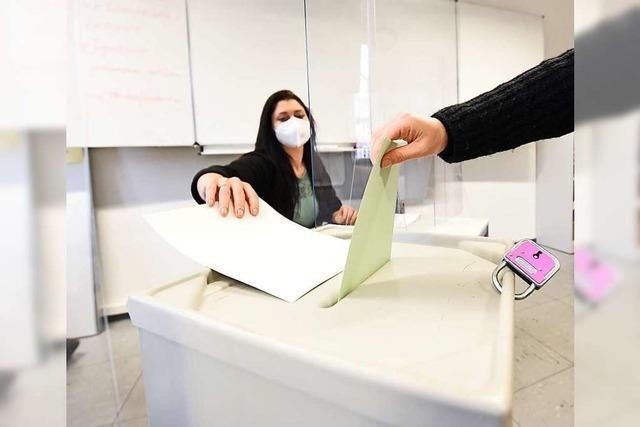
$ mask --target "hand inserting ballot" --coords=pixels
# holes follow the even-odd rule
[[[441,153],[447,145],[447,133],[443,124],[437,119],[430,117],[422,117],[401,112],[396,118],[377,129],[372,136],[372,160],[377,159],[382,141],[387,137],[392,140],[404,140],[408,144],[389,151],[382,157],[381,167],[385,168],[408,160]]]
[[[247,207],[251,215],[256,216],[259,211],[259,198],[252,186],[236,177],[228,178],[216,173],[208,173],[203,175],[198,179],[197,186],[198,192],[200,196],[210,208],[218,201],[218,208],[220,213],[224,218],[231,209],[237,218],[242,218],[245,214]]]

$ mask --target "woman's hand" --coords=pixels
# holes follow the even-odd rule
[[[377,159],[380,154],[380,147],[385,137],[394,140],[401,139],[407,142],[407,145],[388,151],[382,158],[380,167],[384,168],[408,160],[441,153],[446,147],[448,138],[444,125],[437,119],[430,117],[422,117],[401,113],[393,120],[387,123],[375,131],[372,137],[372,160]]]
[[[237,218],[242,218],[247,208],[254,217],[259,213],[259,200],[257,194],[250,184],[242,181],[238,177],[227,178],[215,173],[208,173],[201,176],[198,180],[197,185],[198,193],[208,206],[212,207],[217,201],[219,212],[223,217],[227,215],[231,208]]]
[[[356,221],[358,212],[354,208],[347,205],[342,205],[339,210],[333,213],[332,218],[334,223],[344,225],[354,225]]]

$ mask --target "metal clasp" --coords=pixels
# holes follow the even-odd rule
[[[508,267],[508,264],[503,260],[494,270],[492,276],[492,282],[497,291],[501,294],[502,292],[502,285],[500,281],[499,274],[502,270]],[[530,283],[529,287],[522,292],[514,294],[514,298],[517,300],[522,300],[528,297],[536,288],[534,283]]]

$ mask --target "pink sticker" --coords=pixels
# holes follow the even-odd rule
[[[508,251],[505,258],[513,265],[517,266],[519,270],[537,284],[543,284],[545,280],[557,267],[557,261],[532,241],[525,240],[515,245],[512,249]]]

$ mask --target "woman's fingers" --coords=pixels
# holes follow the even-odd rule
[[[215,173],[202,175],[198,182],[198,192],[207,205],[211,207],[218,201],[218,209],[222,217],[227,215],[231,210],[237,218],[243,218],[248,209],[253,216],[258,215],[259,209],[259,198],[252,186],[236,177],[227,178]]]
[[[347,206],[348,212],[347,217],[345,223],[347,225],[354,225],[357,217],[357,210],[349,206],[348,208]]]
[[[219,184],[218,195],[218,201],[219,205],[218,208],[220,213],[223,217],[228,214],[231,195],[231,189],[227,180]]]
[[[233,205],[234,213],[237,218],[243,218],[245,211],[245,193],[244,188],[241,181],[237,178],[232,178],[228,181],[230,186],[233,200]]]
[[[351,225],[351,217],[353,213],[351,209],[349,208],[345,208],[345,219],[344,224],[347,225]]]
[[[218,209],[222,217],[227,215],[231,210],[237,218],[243,218],[247,208],[254,217],[259,213],[259,197],[251,185],[242,181],[238,177],[226,178],[217,174],[211,174],[202,178],[202,183],[198,182],[200,195],[208,206],[212,207],[218,201]]]
[[[218,184],[216,179],[214,178],[207,180],[205,187],[204,199],[206,203],[209,207],[213,206],[215,202],[216,195]]]
[[[257,194],[250,184],[246,183],[243,183],[244,190],[245,192],[245,196],[248,202],[249,212],[250,210],[251,215],[256,216],[259,211],[259,199]]]
[[[354,225],[356,221],[357,216],[357,212],[355,209],[351,208],[351,212],[347,223],[349,225]]]
[[[347,205],[343,205],[334,214],[334,223],[342,225],[354,225],[357,217],[357,210]]]
[[[203,201],[209,206],[213,206],[215,199],[217,189],[218,185],[218,181],[219,175],[211,173],[209,173],[201,176],[198,181],[197,185],[199,194]]]

